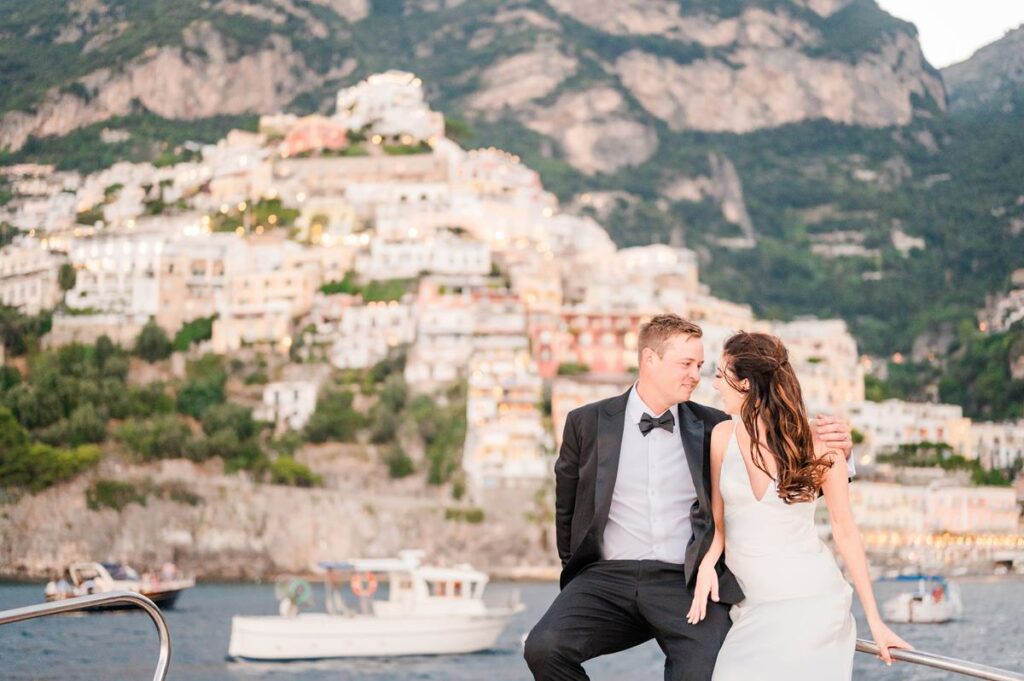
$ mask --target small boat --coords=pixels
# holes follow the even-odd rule
[[[909,575],[899,577],[895,581],[918,581],[917,589],[912,592],[905,592],[887,600],[883,605],[883,615],[888,621],[896,623],[942,623],[959,618],[962,614],[962,605],[959,588],[956,583],[947,581],[944,577],[933,575]]]
[[[525,608],[516,595],[506,606],[485,605],[483,595],[489,576],[467,565],[445,568],[421,565],[422,551],[402,551],[397,559],[357,559],[319,564],[325,575],[325,613],[299,613],[299,609],[312,603],[312,589],[306,580],[291,578],[278,583],[277,595],[280,600],[279,616],[234,616],[232,622],[228,656],[237,660],[281,661],[332,658],[457,654],[472,653],[493,647],[510,619]],[[374,598],[380,582],[388,584],[386,597]],[[350,590],[354,598],[346,598]]]
[[[162,608],[172,608],[181,593],[195,585],[195,578],[178,576],[176,567],[169,563],[164,565],[158,573],[145,573],[141,575],[130,566],[116,563],[80,562],[71,564],[59,580],[50,581],[45,588],[46,601],[57,601],[80,596],[118,591],[132,591],[144,595]],[[94,610],[130,608],[135,606],[119,604],[98,607]]]

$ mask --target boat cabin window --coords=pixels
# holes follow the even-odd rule
[[[464,591],[463,583],[460,581],[428,581],[427,584],[430,595],[434,597],[451,598],[462,598]]]

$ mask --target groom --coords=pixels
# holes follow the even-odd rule
[[[587,681],[581,663],[599,656],[624,650],[655,638],[666,656],[665,681],[710,680],[716,657],[730,625],[729,606],[744,599],[740,586],[721,560],[717,566],[719,581],[717,597],[708,603],[706,618],[694,626],[686,622],[698,565],[712,541],[714,531],[710,499],[710,435],[716,424],[730,417],[724,412],[689,401],[699,381],[704,358],[701,328],[675,314],[657,315],[641,328],[638,345],[640,378],[626,394],[579,407],[568,414],[559,456],[555,465],[557,547],[562,563],[561,592],[531,632],[525,644],[525,658],[536,681]],[[848,454],[853,446],[848,426],[832,417],[819,417],[815,425],[820,439]]]

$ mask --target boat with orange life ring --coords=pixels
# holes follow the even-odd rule
[[[280,616],[233,616],[228,655],[233,659],[272,661],[357,657],[378,657],[472,653],[493,647],[510,619],[525,608],[515,592],[504,605],[483,602],[483,592],[490,578],[466,564],[450,567],[421,565],[423,551],[402,551],[397,559],[357,559],[319,564],[325,575],[325,613],[298,612],[307,602],[282,604]],[[353,608],[351,597],[346,598],[348,589],[359,600]]]
[[[378,580],[375,574],[370,571],[365,571],[361,573],[353,573],[349,582],[350,587],[354,595],[361,598],[373,596],[376,592],[378,588]]]

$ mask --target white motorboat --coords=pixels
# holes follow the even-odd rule
[[[887,600],[883,605],[883,615],[888,621],[896,623],[941,623],[959,618],[962,614],[962,603],[958,586],[939,576],[919,576],[900,577],[900,582],[915,578],[919,584],[915,591],[902,593]]]
[[[60,579],[49,582],[45,588],[46,601],[57,601],[80,596],[118,591],[134,591],[147,597],[162,608],[172,608],[181,593],[195,585],[193,577],[181,577],[173,564],[165,564],[159,572],[146,572],[141,575],[129,565],[114,563],[78,562],[70,565]],[[130,608],[135,606],[120,604],[118,605],[97,607],[96,610]]]
[[[325,572],[326,613],[299,613],[299,608],[310,603],[312,590],[302,579],[279,584],[280,616],[233,616],[228,656],[244,660],[300,660],[348,657],[380,657],[471,653],[493,647],[509,620],[525,608],[516,598],[503,607],[485,605],[483,594],[489,576],[466,565],[449,568],[423,566],[421,551],[402,551],[398,559],[359,559],[319,564]],[[347,583],[359,604],[353,607],[346,601],[344,587]],[[374,598],[379,581],[388,585],[386,598]]]

